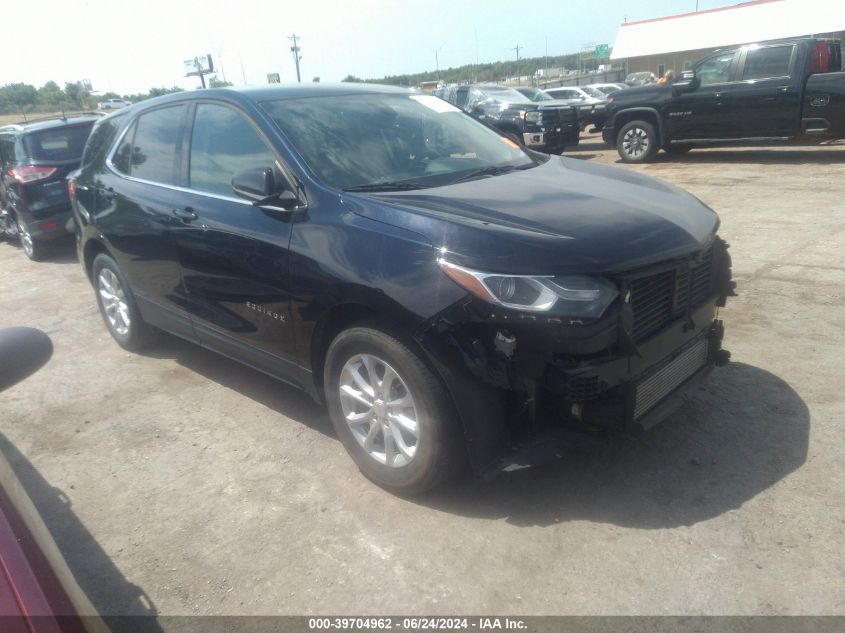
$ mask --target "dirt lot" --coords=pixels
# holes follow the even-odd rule
[[[48,263],[30,264],[16,246],[0,242],[0,326],[27,325],[43,328],[55,340],[55,357],[39,374],[0,395],[0,443],[19,471],[83,587],[101,612],[111,614],[379,613],[652,614],[845,614],[845,254],[845,146],[812,149],[700,151],[636,169],[687,188],[722,214],[722,234],[731,244],[739,295],[723,312],[734,363],[715,373],[675,417],[644,436],[573,446],[560,463],[503,477],[486,486],[470,481],[414,501],[398,499],[363,480],[334,436],[325,413],[306,396],[228,360],[172,338],[144,356],[123,352],[109,337],[96,310],[93,295],[70,248]],[[590,136],[573,157],[615,164],[616,154]]]

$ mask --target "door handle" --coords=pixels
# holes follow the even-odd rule
[[[190,207],[186,207],[182,209],[173,209],[171,212],[175,217],[186,222],[189,222],[197,219],[199,217],[194,210]]]
[[[716,92],[715,94],[714,92],[714,98],[718,100],[718,99],[722,99],[724,97],[724,93],[720,92]]]
[[[789,93],[793,92],[793,90],[791,86],[782,86],[778,87],[778,92],[783,93]]]

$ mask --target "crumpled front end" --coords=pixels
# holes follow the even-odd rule
[[[728,363],[729,353],[722,349],[724,328],[717,311],[734,292],[727,243],[716,236],[705,248],[692,255],[642,268],[604,276],[618,288],[618,297],[599,319],[587,322],[503,308],[470,296],[426,323],[416,337],[443,375],[463,422],[471,461],[476,471],[486,473],[525,461],[525,455],[560,430],[601,428],[620,431],[650,427],[670,414],[681,400],[686,388],[714,367]]]

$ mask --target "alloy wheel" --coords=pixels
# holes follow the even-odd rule
[[[650,142],[647,131],[639,127],[633,127],[626,132],[623,138],[622,144],[623,150],[629,157],[636,158],[648,151]]]
[[[35,250],[33,239],[27,230],[19,223],[17,223],[17,231],[21,241],[21,245],[25,253],[29,258],[33,258]]]
[[[344,417],[354,438],[372,459],[389,467],[399,468],[407,465],[415,458],[420,438],[420,430],[418,414],[413,396],[406,383],[393,367],[378,357],[370,354],[359,354],[350,358],[345,364],[340,374],[339,389],[340,401]]]
[[[115,273],[107,267],[100,271],[98,278],[98,289],[106,317],[112,329],[120,336],[126,336],[129,331],[131,323],[125,293]]]

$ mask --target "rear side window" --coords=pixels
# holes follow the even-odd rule
[[[180,155],[179,150],[186,106],[179,105],[158,109],[142,115],[136,121],[130,161],[132,177],[164,184],[176,184],[176,171]]]
[[[112,118],[103,120],[96,124],[86,144],[82,160],[82,167],[87,168],[96,162],[101,164],[105,154],[113,142],[117,131],[123,121],[119,118]]]
[[[792,58],[793,45],[774,46],[748,49],[742,79],[747,80],[784,77],[789,75],[791,56]]]
[[[274,169],[275,157],[250,123],[238,112],[228,107],[211,104],[199,104],[197,107],[191,142],[190,165],[190,187],[200,191],[229,196],[234,196],[232,185],[233,176],[239,172],[252,169],[269,168]]]
[[[77,160],[81,158],[87,140],[94,124],[87,124],[63,127],[26,134],[24,142],[29,157],[35,160],[56,161]]]
[[[11,135],[0,136],[0,164],[4,165],[16,164],[15,155],[15,138]]]
[[[111,159],[112,165],[121,173],[127,175],[131,175],[131,158],[133,143],[135,132],[135,123],[133,122],[122,138]]]

